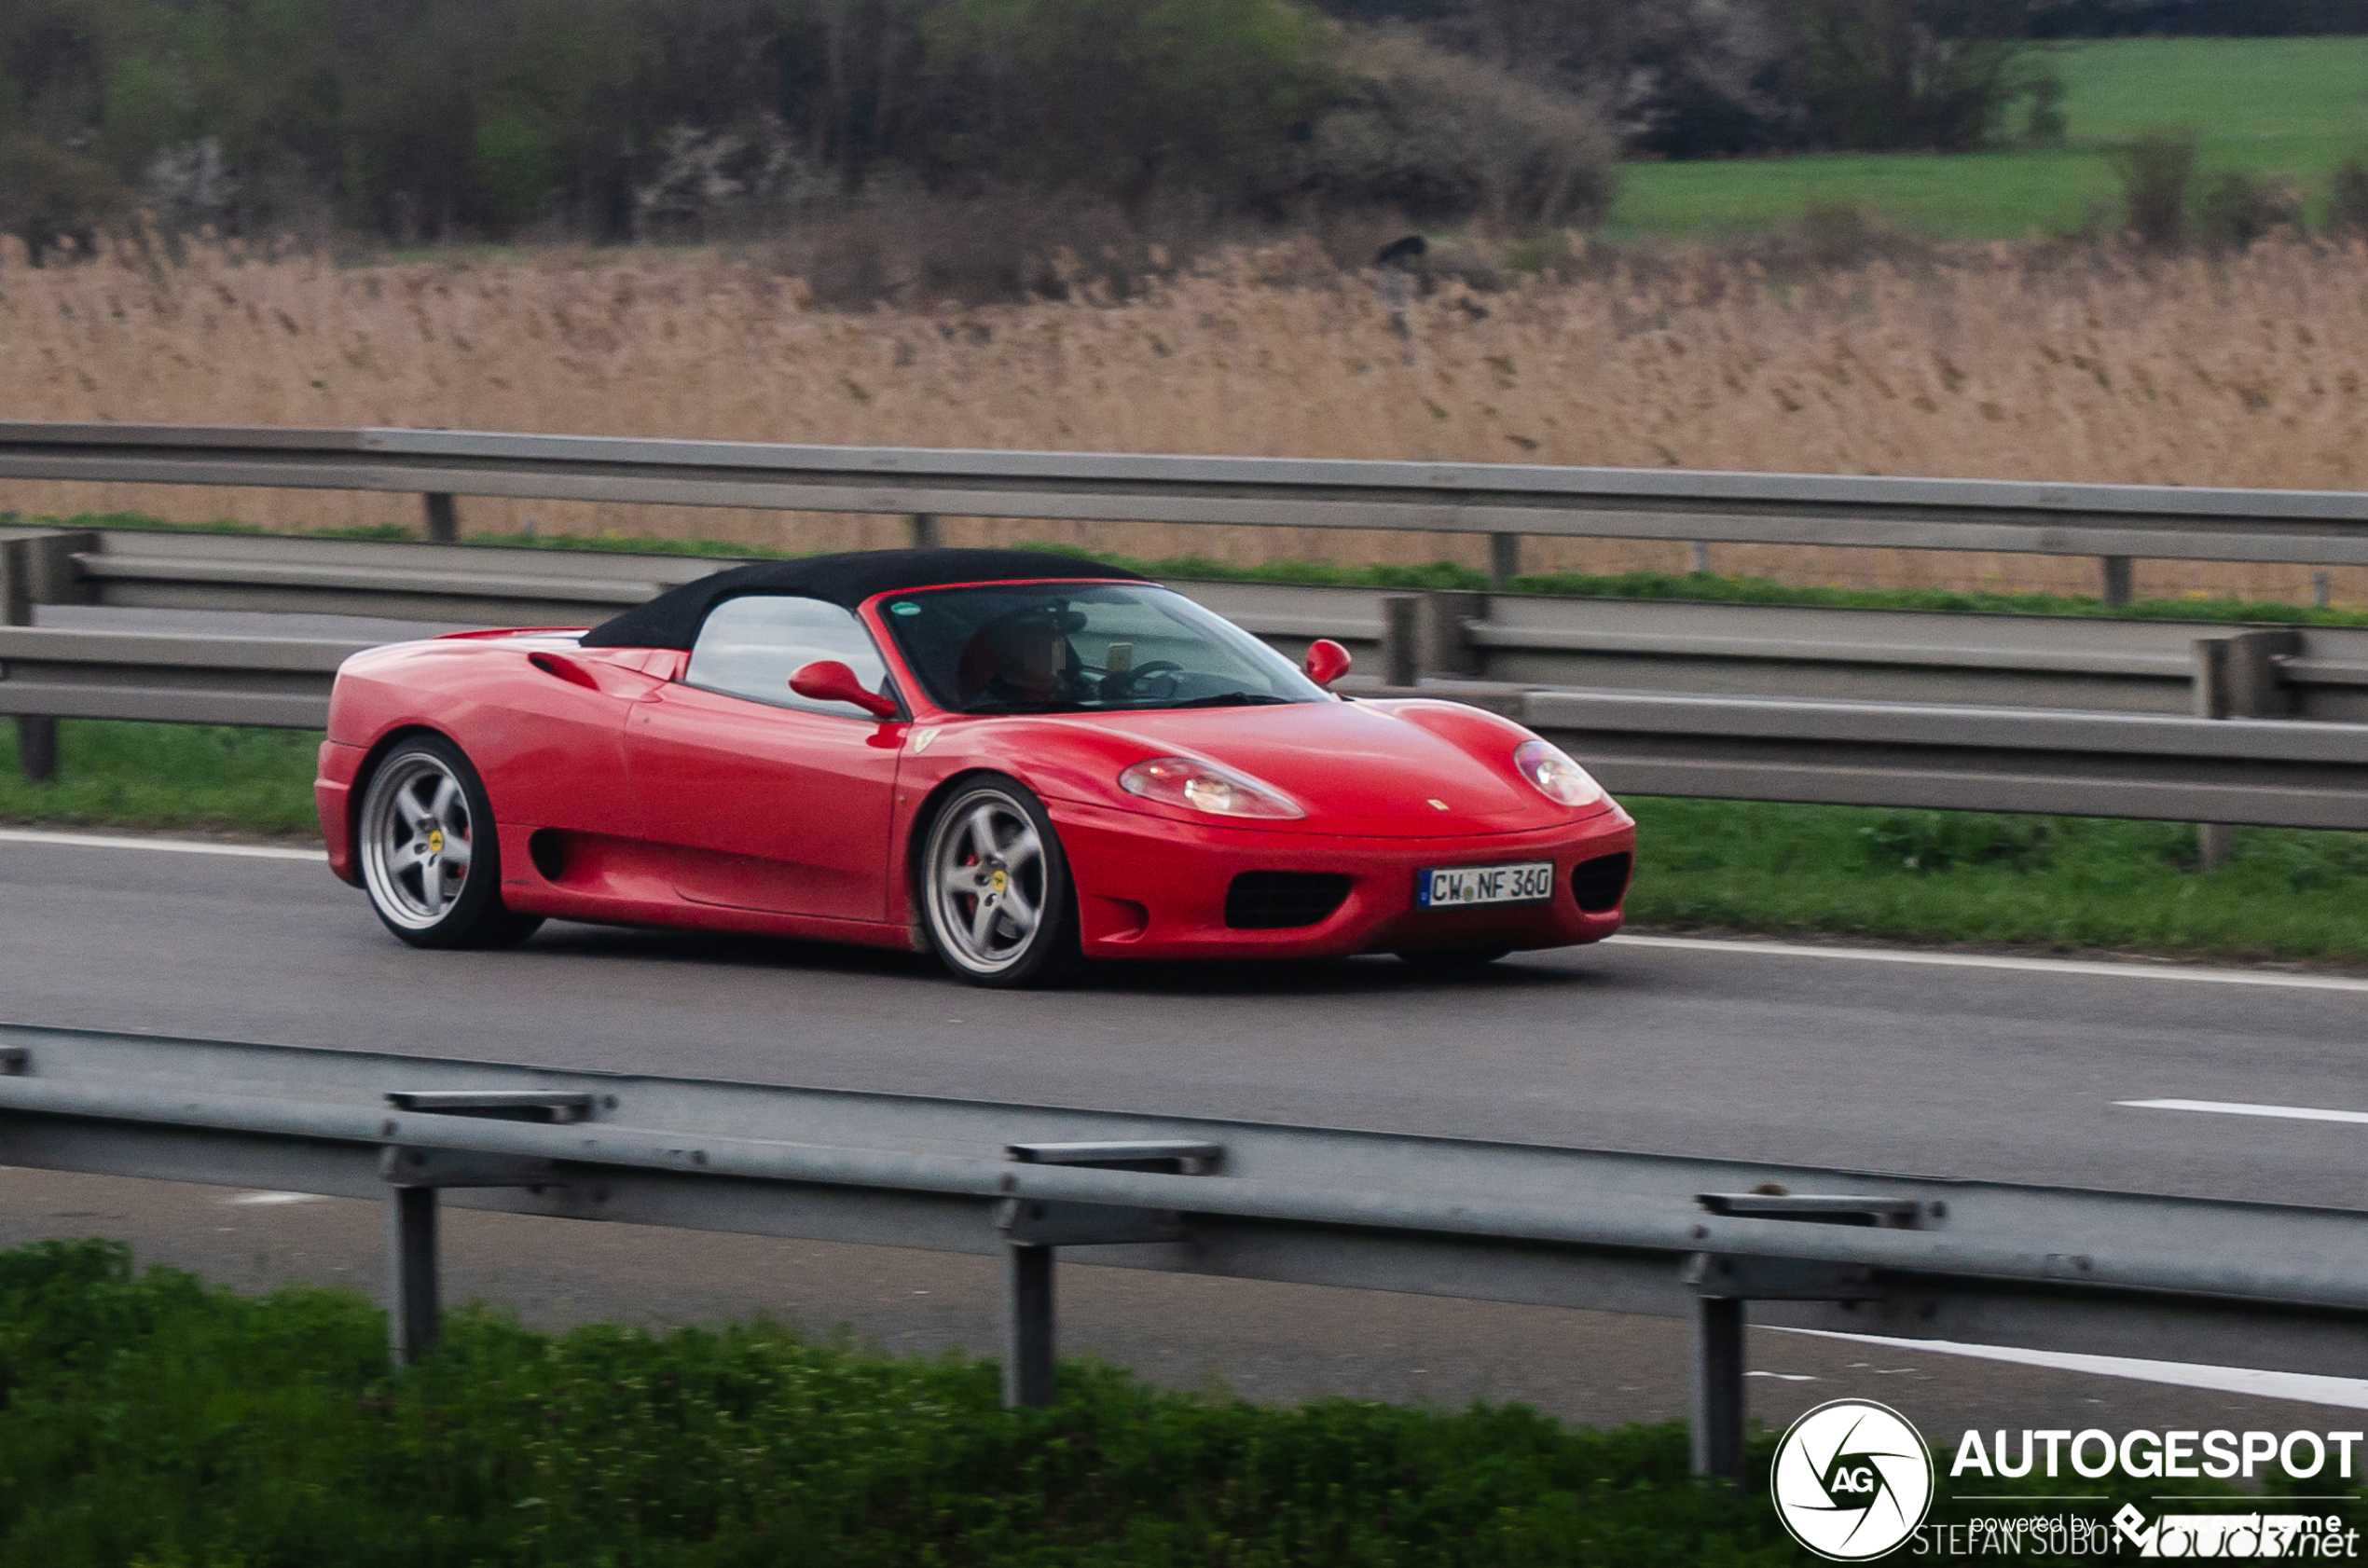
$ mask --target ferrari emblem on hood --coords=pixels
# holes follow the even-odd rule
[[[1447,811],[1451,809],[1448,803],[1440,799],[1434,797],[1428,799],[1427,804],[1439,811]]]

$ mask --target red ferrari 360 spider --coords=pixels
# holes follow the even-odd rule
[[[545,918],[685,926],[934,950],[960,978],[989,986],[1039,983],[1074,958],[1297,957],[1391,951],[1416,961],[1484,962],[1510,951],[1598,941],[1617,928],[1632,860],[1633,822],[1569,756],[1510,721],[1438,700],[1344,700],[1326,689],[1348,665],[1338,644],[1318,643],[1305,670],[1186,597],[1119,570],[1033,553],[950,549],[860,553],[737,567],[677,588],[592,629],[470,632],[369,651],[339,669],[315,790],[331,863],[404,942],[433,948],[518,942]]]

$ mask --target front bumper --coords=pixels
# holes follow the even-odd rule
[[[1618,930],[1623,917],[1618,904],[1599,913],[1580,910],[1571,881],[1580,862],[1634,849],[1634,821],[1616,806],[1585,819],[1521,832],[1418,839],[1324,836],[1192,824],[1055,799],[1046,803],[1063,841],[1079,896],[1081,945],[1086,956],[1099,958],[1330,957],[1363,953],[1495,947],[1533,949],[1597,942]],[[1226,924],[1226,899],[1233,878],[1244,872],[1326,872],[1351,877],[1350,892],[1336,911],[1314,925],[1244,930]],[[1556,893],[1550,902],[1439,911],[1415,907],[1416,873],[1430,868],[1547,860],[1554,861]]]

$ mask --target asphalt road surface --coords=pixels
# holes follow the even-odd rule
[[[1464,979],[1426,978],[1386,959],[1287,969],[1111,969],[1067,991],[1010,995],[964,988],[917,956],[778,942],[554,925],[512,954],[424,954],[400,946],[318,862],[0,840],[0,1020],[483,1059],[1265,1120],[2306,1203],[2356,1204],[2362,1123],[2135,1108],[2119,1102],[2165,1098],[2360,1112],[2368,1099],[2357,1056],[2368,985],[2292,976],[2250,984],[2150,969],[1885,961],[1767,947],[1625,942],[1512,960]],[[1259,1397],[1334,1392],[1397,1399],[1521,1398],[1590,1423],[1673,1418],[1684,1410],[1684,1328],[1659,1320],[1063,1267],[1064,1349],[1095,1351],[1184,1386],[1217,1378]],[[977,1259],[455,1213],[449,1215],[448,1296],[486,1298],[546,1326],[605,1317],[668,1325],[771,1313],[905,1349],[994,1348],[993,1273]],[[1769,1331],[1753,1333],[1755,1412],[1771,1421],[1844,1393],[1884,1398],[1930,1424],[2342,1425],[2337,1410]],[[242,1287],[301,1278],[377,1287],[382,1242],[372,1205],[11,1170],[0,1176],[0,1245],[45,1235],[105,1234]]]

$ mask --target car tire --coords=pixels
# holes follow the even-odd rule
[[[392,933],[412,946],[435,949],[505,947],[522,941],[542,924],[541,917],[512,913],[501,901],[498,837],[490,804],[480,777],[461,749],[441,736],[427,735],[402,740],[380,761],[369,778],[357,817],[356,846],[365,887],[375,912]]]
[[[1419,970],[1439,972],[1451,972],[1477,970],[1507,956],[1513,950],[1508,946],[1487,945],[1459,948],[1400,951],[1396,955],[1401,961]]]
[[[1055,828],[1039,798],[1018,780],[990,773],[959,784],[929,821],[917,868],[916,891],[930,943],[949,970],[969,983],[995,988],[1021,988],[1047,983],[1067,975],[1079,961],[1077,901],[1067,860]]]

